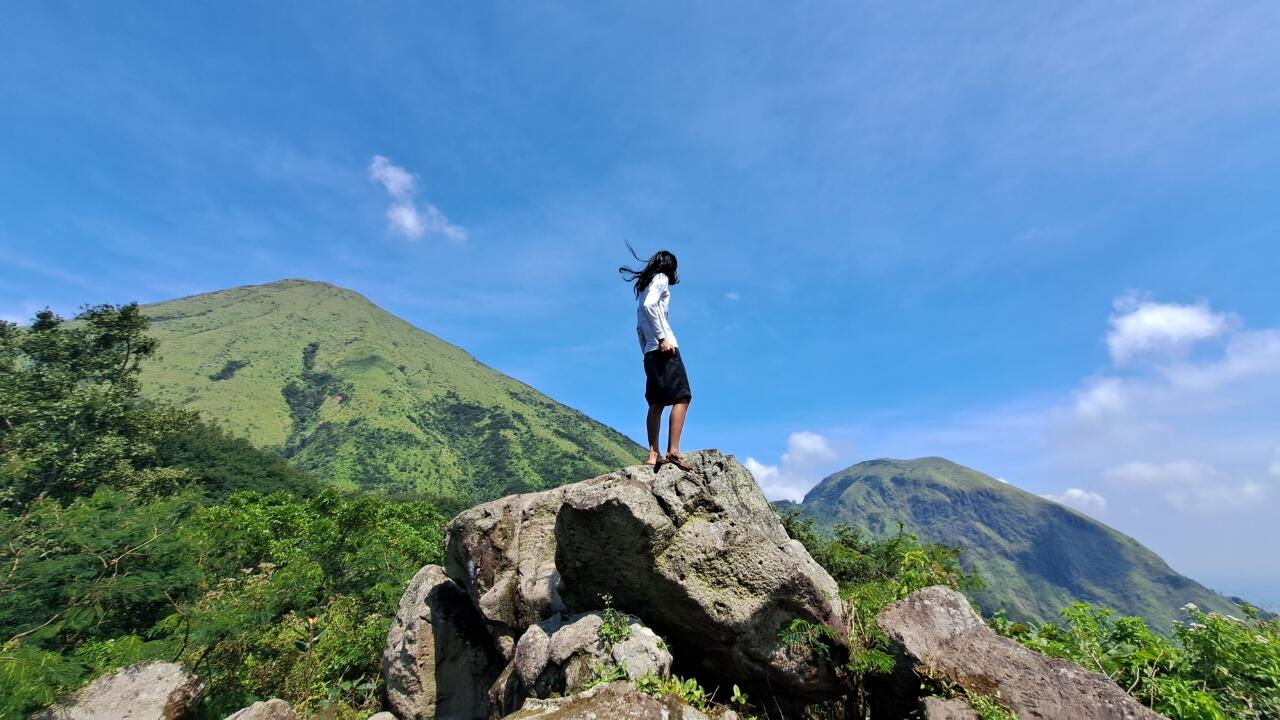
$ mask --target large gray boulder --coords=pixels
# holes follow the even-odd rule
[[[50,720],[180,720],[194,716],[194,709],[206,689],[196,676],[175,663],[153,661],[131,665],[103,676],[79,691],[65,704],[54,706],[32,717]]]
[[[769,691],[768,695],[817,700],[841,690],[830,663],[806,650],[781,647],[778,630],[794,619],[829,625],[845,636],[836,583],[783,528],[750,473],[730,456],[711,450],[686,454],[695,474],[665,464],[659,471],[642,465],[547,491],[504,498],[463,512],[450,523],[447,533],[446,570],[466,587],[507,660],[525,629],[556,614],[598,610],[603,595],[611,595],[617,607],[637,617],[672,643],[675,656],[697,663],[691,670],[702,677]]]
[[[490,691],[491,712],[512,712],[519,708],[527,697],[546,698],[574,693],[596,681],[601,671],[616,667],[631,681],[649,675],[669,678],[672,658],[661,638],[635,618],[618,613],[616,622],[626,624],[629,637],[610,643],[602,637],[601,629],[606,621],[605,612],[592,612],[563,618],[559,616],[530,626],[517,642],[512,661]]]
[[[629,683],[620,681],[604,685],[600,685],[573,696],[550,699],[528,699],[517,713],[507,716],[508,720],[708,720],[708,715],[672,697],[657,699],[638,691]]]
[[[383,660],[387,707],[401,720],[427,720],[435,718],[487,718],[487,691],[501,669],[500,661],[490,648],[489,637],[465,590],[446,576],[441,566],[429,565],[422,568],[409,583],[387,637]]]
[[[492,634],[504,659],[510,660],[517,640],[527,627],[567,610],[559,595],[561,582],[556,563],[555,527],[565,488],[561,487],[542,492],[508,496],[465,511],[454,518],[447,527],[445,567],[449,575],[465,586]]]
[[[286,701],[279,699],[272,699],[256,702],[249,706],[240,710],[226,718],[226,720],[297,720],[298,716]]]
[[[904,665],[966,689],[998,697],[1001,704],[1024,720],[1157,720],[1163,717],[1137,702],[1104,674],[1088,671],[1072,662],[1050,658],[994,633],[980,618],[962,594],[939,585],[917,591],[884,609],[876,618],[877,625],[888,635]]]

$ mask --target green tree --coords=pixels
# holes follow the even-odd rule
[[[0,323],[0,506],[18,506],[41,497],[67,498],[89,494],[103,483],[147,489],[159,482],[171,483],[179,478],[149,470],[157,441],[174,422],[170,414],[145,410],[138,399],[140,362],[154,352],[157,343],[145,334],[147,322],[136,304],[121,306],[104,305],[85,308],[70,324],[47,309],[38,313],[30,326],[22,329],[10,323]]]

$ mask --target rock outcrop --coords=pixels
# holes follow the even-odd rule
[[[888,635],[904,664],[911,669],[975,692],[998,697],[1001,704],[1026,720],[1158,720],[1163,717],[1137,702],[1106,676],[1083,669],[1075,663],[1046,657],[992,631],[980,618],[963,595],[943,586],[922,589],[883,610],[876,618],[877,625]]]
[[[426,720],[432,718],[486,718],[488,714],[487,692],[501,670],[500,660],[491,648],[489,636],[465,589],[450,579],[440,566],[427,565],[414,576],[402,598],[384,649],[383,664],[387,705],[400,720]]]
[[[226,720],[297,720],[298,716],[286,701],[279,699],[272,699],[264,701],[259,701],[227,717]]]
[[[529,627],[517,643],[512,660],[490,692],[490,706],[501,713],[512,712],[520,708],[526,697],[546,698],[573,693],[595,681],[600,673],[615,669],[633,681],[649,675],[665,678],[669,676],[672,658],[661,638],[633,617],[617,614],[611,622],[625,629],[626,637],[610,642],[602,631],[607,618],[604,612],[593,612],[562,618],[558,616]]]
[[[507,716],[510,720],[708,720],[708,715],[669,696],[660,700],[641,693],[628,682],[616,682],[595,687],[587,691],[569,697],[549,699],[529,699],[517,713]]]
[[[152,661],[131,665],[103,676],[76,693],[68,703],[52,707],[32,717],[47,720],[101,720],[108,718],[115,720],[182,720],[193,716],[195,707],[203,695],[205,688],[198,678],[176,663]]]
[[[685,455],[697,472],[689,474],[667,464],[658,471],[643,465],[543,492],[507,497],[463,512],[450,523],[447,533],[446,570],[466,587],[505,659],[510,660],[525,629],[554,616],[600,609],[602,596],[610,595],[617,607],[641,619],[671,643],[674,655],[694,664],[685,673],[768,692],[771,696],[815,701],[838,693],[839,685],[829,661],[805,651],[780,647],[778,631],[794,618],[844,628],[836,583],[783,528],[750,473],[733,459],[714,450]]]

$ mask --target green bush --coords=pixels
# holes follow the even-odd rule
[[[138,501],[106,487],[66,505],[46,497],[19,514],[0,513],[0,561],[14,572],[0,576],[0,631],[7,640],[0,654],[0,675],[20,690],[3,700],[20,715],[108,670],[145,659],[180,660],[199,673],[209,687],[206,713],[221,717],[256,699],[279,697],[309,711],[334,703],[355,710],[372,708],[380,685],[380,652],[391,617],[408,578],[423,564],[440,561],[444,518],[423,503],[396,503],[370,496],[349,499],[329,490],[307,501],[284,495],[236,494],[221,505],[205,506],[200,492],[186,491],[161,499]]]
[[[801,517],[795,511],[782,515],[781,520],[790,537],[801,542],[818,563],[826,569],[838,583],[848,622],[849,657],[836,669],[850,685],[848,703],[860,717],[868,711],[865,681],[869,675],[890,673],[894,665],[887,639],[873,621],[881,609],[916,590],[937,584],[964,590],[981,587],[980,578],[960,567],[957,549],[935,544],[923,543],[900,527],[896,534],[882,539],[871,538],[860,530],[846,525],[837,525],[831,537],[821,535],[815,530],[813,520]],[[830,657],[828,642],[835,634],[831,629],[796,619],[780,630],[780,641],[789,646],[807,645],[818,655]]]
[[[1063,622],[1033,626],[1012,622],[999,613],[989,622],[996,631],[1046,655],[1070,660],[1109,676],[1141,702],[1175,720],[1258,720],[1280,718],[1280,619],[1263,619],[1251,606],[1241,606],[1242,618],[1204,612],[1192,604],[1183,608],[1187,620],[1173,625],[1173,640],[1154,634],[1139,617],[1116,617],[1110,610],[1079,602],[1062,611]]]

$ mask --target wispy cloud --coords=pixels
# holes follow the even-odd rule
[[[386,212],[389,227],[391,231],[412,239],[418,239],[429,234],[441,235],[455,242],[462,242],[468,237],[464,228],[451,222],[435,205],[425,201],[418,201],[415,197],[417,181],[412,173],[381,155],[374,155],[368,167],[369,179],[382,185],[392,201]]]
[[[1091,514],[1099,513],[1106,510],[1107,504],[1106,498],[1097,492],[1073,487],[1059,494],[1046,494],[1042,496],[1057,503],[1069,506],[1086,513]]]
[[[96,291],[101,289],[100,285],[87,279],[81,275],[64,269],[60,267],[34,260],[27,253],[11,252],[0,246],[0,260],[6,264],[25,271],[37,274],[58,282]]]
[[[1183,511],[1212,512],[1240,507],[1265,499],[1268,489],[1263,483],[1253,480],[1234,482],[1212,465],[1204,462],[1180,460],[1163,463],[1132,461],[1105,470],[1102,475],[1104,481],[1123,487],[1137,487],[1157,493],[1172,507]]]

